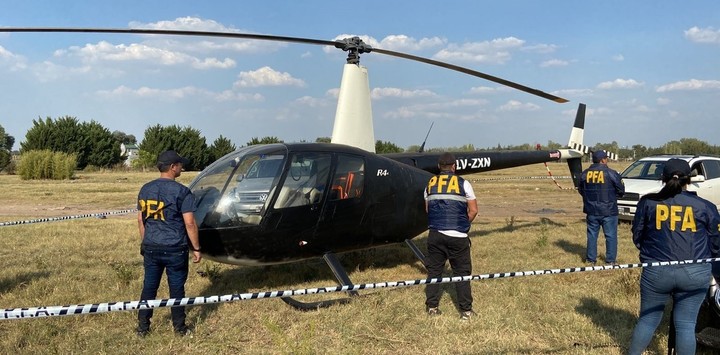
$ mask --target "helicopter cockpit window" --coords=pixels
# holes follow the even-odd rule
[[[244,148],[228,155],[209,167],[191,184],[191,188],[196,198],[196,219],[200,227],[213,227],[234,226],[244,224],[259,224],[263,213],[280,176],[286,159],[285,150],[272,149],[271,151],[254,148]]]
[[[310,152],[306,153],[299,153],[292,156],[290,166],[273,208],[278,209],[315,204],[320,202],[324,193],[328,178],[331,158],[330,153],[319,153]]]
[[[331,188],[330,199],[348,199],[362,196],[364,183],[364,160],[360,157],[341,154],[338,157],[338,163],[335,172]]]

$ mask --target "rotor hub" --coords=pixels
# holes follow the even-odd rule
[[[354,36],[356,37],[341,39],[343,40],[337,40],[335,46],[336,47],[348,52],[348,56],[346,60],[348,64],[359,64],[360,54],[365,53],[369,53],[372,51],[372,47],[364,42],[360,37]]]

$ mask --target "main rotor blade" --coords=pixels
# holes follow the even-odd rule
[[[474,70],[435,60],[416,56],[408,54],[375,48],[373,48],[373,51],[379,53],[417,61],[442,67],[478,77],[504,85],[522,91],[547,99],[560,103],[568,102],[568,100],[551,94],[510,81]]]
[[[335,46],[337,42],[333,41],[304,38],[255,34],[228,32],[181,30],[136,29],[100,28],[22,28],[0,27],[0,32],[29,33],[111,33],[138,34],[172,35],[183,36],[195,36],[218,37],[249,39],[275,41]]]
[[[95,28],[28,28],[0,27],[0,32],[25,33],[111,33],[163,35],[192,36],[221,37],[274,41],[320,45],[324,45],[342,48],[340,41],[334,41],[305,38],[244,33],[205,31],[179,30],[137,29]],[[460,72],[487,80],[560,103],[568,102],[568,100],[554,95],[494,76],[459,66],[431,59],[394,51],[375,48],[371,48],[370,51],[429,64]]]

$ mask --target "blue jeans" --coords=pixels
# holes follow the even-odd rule
[[[174,251],[145,250],[144,255],[144,283],[141,295],[141,300],[153,300],[157,295],[157,291],[160,285],[163,271],[166,271],[169,290],[170,298],[185,298],[185,285],[188,275],[188,250]],[[171,308],[172,323],[175,330],[183,330],[186,328],[185,321],[186,315],[184,306]],[[138,317],[138,330],[149,330],[150,324],[150,319],[154,313],[152,309],[139,310]]]
[[[694,354],[696,347],[695,329],[698,312],[710,284],[711,270],[711,264],[694,264],[690,265],[655,266],[643,268],[640,285],[641,291],[641,301],[639,318],[635,327],[629,349],[629,355],[640,354],[645,350],[662,318],[665,305],[671,296],[673,300],[673,313],[676,343],[675,347],[677,355]]]
[[[602,226],[606,243],[606,254],[605,261],[608,263],[612,263],[616,262],[617,252],[617,240],[618,216],[608,216],[586,215],[587,225],[587,243],[586,262],[597,262],[597,241],[600,227]]]

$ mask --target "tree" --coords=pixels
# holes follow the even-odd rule
[[[331,137],[319,137],[314,141],[317,143],[331,143]]]
[[[209,157],[210,161],[214,161],[235,150],[236,150],[236,146],[228,139],[220,135],[213,143],[208,149],[209,153]]]
[[[283,142],[283,141],[278,138],[274,136],[267,136],[260,139],[256,138],[258,137],[254,137],[250,140],[252,141],[247,142],[246,146],[261,144],[284,143]]]
[[[0,124],[0,170],[2,170],[9,164],[11,156],[12,147],[14,143],[14,137],[10,136],[11,135],[6,134],[5,130]]]
[[[187,170],[203,170],[209,163],[209,155],[205,138],[201,135],[199,130],[189,127],[182,128],[176,125],[165,127],[158,125],[148,127],[145,131],[143,141],[139,144],[140,154],[137,160],[137,164],[142,167],[148,167],[155,166],[157,156],[162,152],[166,150],[173,150],[190,161],[187,167],[183,167]]]
[[[377,140],[376,143],[375,147],[376,153],[380,154],[395,153],[400,153],[404,151],[403,149],[392,143],[388,141],[383,141]]]
[[[127,134],[121,131],[116,130],[112,132],[112,135],[117,142],[124,144],[137,144],[137,140],[135,136],[131,134]]]
[[[101,167],[112,167],[121,161],[120,150],[120,145],[116,140],[112,133],[106,128],[93,120],[89,123],[85,122],[79,125],[82,137],[82,143],[86,164]]]

